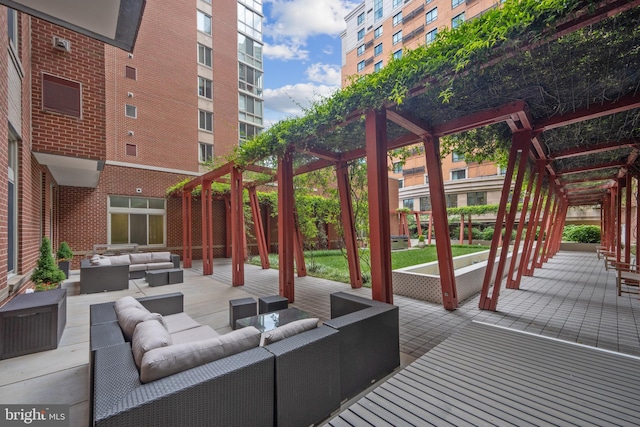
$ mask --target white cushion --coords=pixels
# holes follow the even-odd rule
[[[146,310],[142,310],[136,307],[131,306],[116,312],[119,324],[126,339],[130,341],[133,335],[135,328],[138,323],[148,320],[156,320],[164,324],[161,314],[155,313],[151,313]]]
[[[197,327],[173,333],[170,333],[173,344],[179,344],[213,338],[221,336],[214,329],[207,325]]]
[[[146,264],[146,269],[148,270],[152,270],[167,269],[174,268],[174,264],[170,262],[154,262],[152,263]]]
[[[270,344],[295,335],[305,331],[313,329],[317,327],[319,319],[317,318],[308,318],[299,320],[286,324],[275,329],[262,334],[260,346],[262,346]]]
[[[113,265],[129,265],[130,263],[130,259],[128,254],[124,255],[110,256],[109,258],[112,266]]]
[[[152,262],[152,254],[150,253],[133,253],[129,255],[131,263],[132,264],[144,264]]]
[[[146,383],[235,354],[259,346],[260,333],[255,327],[246,327],[215,338],[157,348],[146,352],[143,357],[140,378],[141,382]]]
[[[90,261],[91,265],[111,265],[111,261],[110,261],[109,257],[102,256],[98,255],[94,255],[91,259]]]
[[[171,260],[171,253],[169,252],[152,252],[152,262],[170,262]]]
[[[132,349],[136,365],[140,368],[143,356],[148,351],[156,348],[168,346],[172,344],[172,338],[164,326],[158,320],[147,320],[137,324],[134,331],[132,339]]]
[[[189,329],[200,327],[202,325],[183,312],[174,314],[165,316],[164,315],[163,320],[170,334],[172,334]]]
[[[115,301],[114,305],[114,309],[116,312],[116,314],[123,309],[129,307],[136,307],[144,311],[148,311],[138,300],[131,296],[122,297]]]

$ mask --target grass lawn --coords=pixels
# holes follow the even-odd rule
[[[342,282],[349,283],[348,265],[345,254],[339,250],[328,250],[326,251],[305,251],[305,259],[308,275]],[[396,269],[429,262],[437,260],[436,245],[427,245],[424,249],[419,249],[392,251],[392,269]],[[368,250],[360,250],[361,265],[365,286],[370,286],[370,262]],[[452,251],[453,257],[489,249],[485,246],[452,245]],[[269,254],[271,268],[278,268],[278,254]],[[260,260],[258,256],[254,256],[249,259],[249,263],[260,266]]]

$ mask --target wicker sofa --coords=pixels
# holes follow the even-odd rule
[[[109,256],[100,256],[94,261],[87,259],[81,260],[80,277],[80,293],[92,293],[108,291],[128,289],[128,281],[132,279],[143,278],[148,270],[175,268],[180,268],[180,259],[178,255],[167,252],[146,252]]]
[[[90,425],[101,426],[158,426],[205,426],[214,425],[237,426],[297,426],[314,424],[327,417],[340,406],[340,343],[338,331],[325,325],[262,347],[254,348],[143,384],[132,353],[132,343],[127,341],[119,325],[113,302],[91,305],[90,310],[90,346],[91,403]],[[138,299],[148,310],[160,314],[167,319],[173,315],[187,316],[183,312],[183,296],[180,292]]]

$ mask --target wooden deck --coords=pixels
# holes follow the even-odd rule
[[[474,322],[449,338],[359,400],[327,424],[335,427],[371,425],[376,426],[408,426],[443,425],[462,426],[495,425],[535,426],[544,425],[585,426],[637,426],[640,419],[640,358],[496,326]]]

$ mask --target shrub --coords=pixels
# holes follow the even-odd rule
[[[56,258],[60,261],[70,260],[72,259],[74,255],[67,242],[62,242],[60,245],[56,254]]]
[[[475,240],[479,240],[483,239],[483,232],[478,228],[474,228],[476,227],[472,228],[472,238]]]
[[[492,227],[486,227],[482,232],[482,239],[485,240],[492,240],[494,232],[494,228]]]
[[[583,243],[600,243],[600,227],[592,225],[569,225],[564,227],[563,234],[563,240],[568,241]]]
[[[63,271],[58,268],[53,257],[51,245],[49,240],[47,237],[43,237],[42,243],[40,249],[40,257],[38,260],[37,265],[31,276],[31,280],[35,285],[37,290],[53,289],[60,283],[65,280],[65,275]]]

